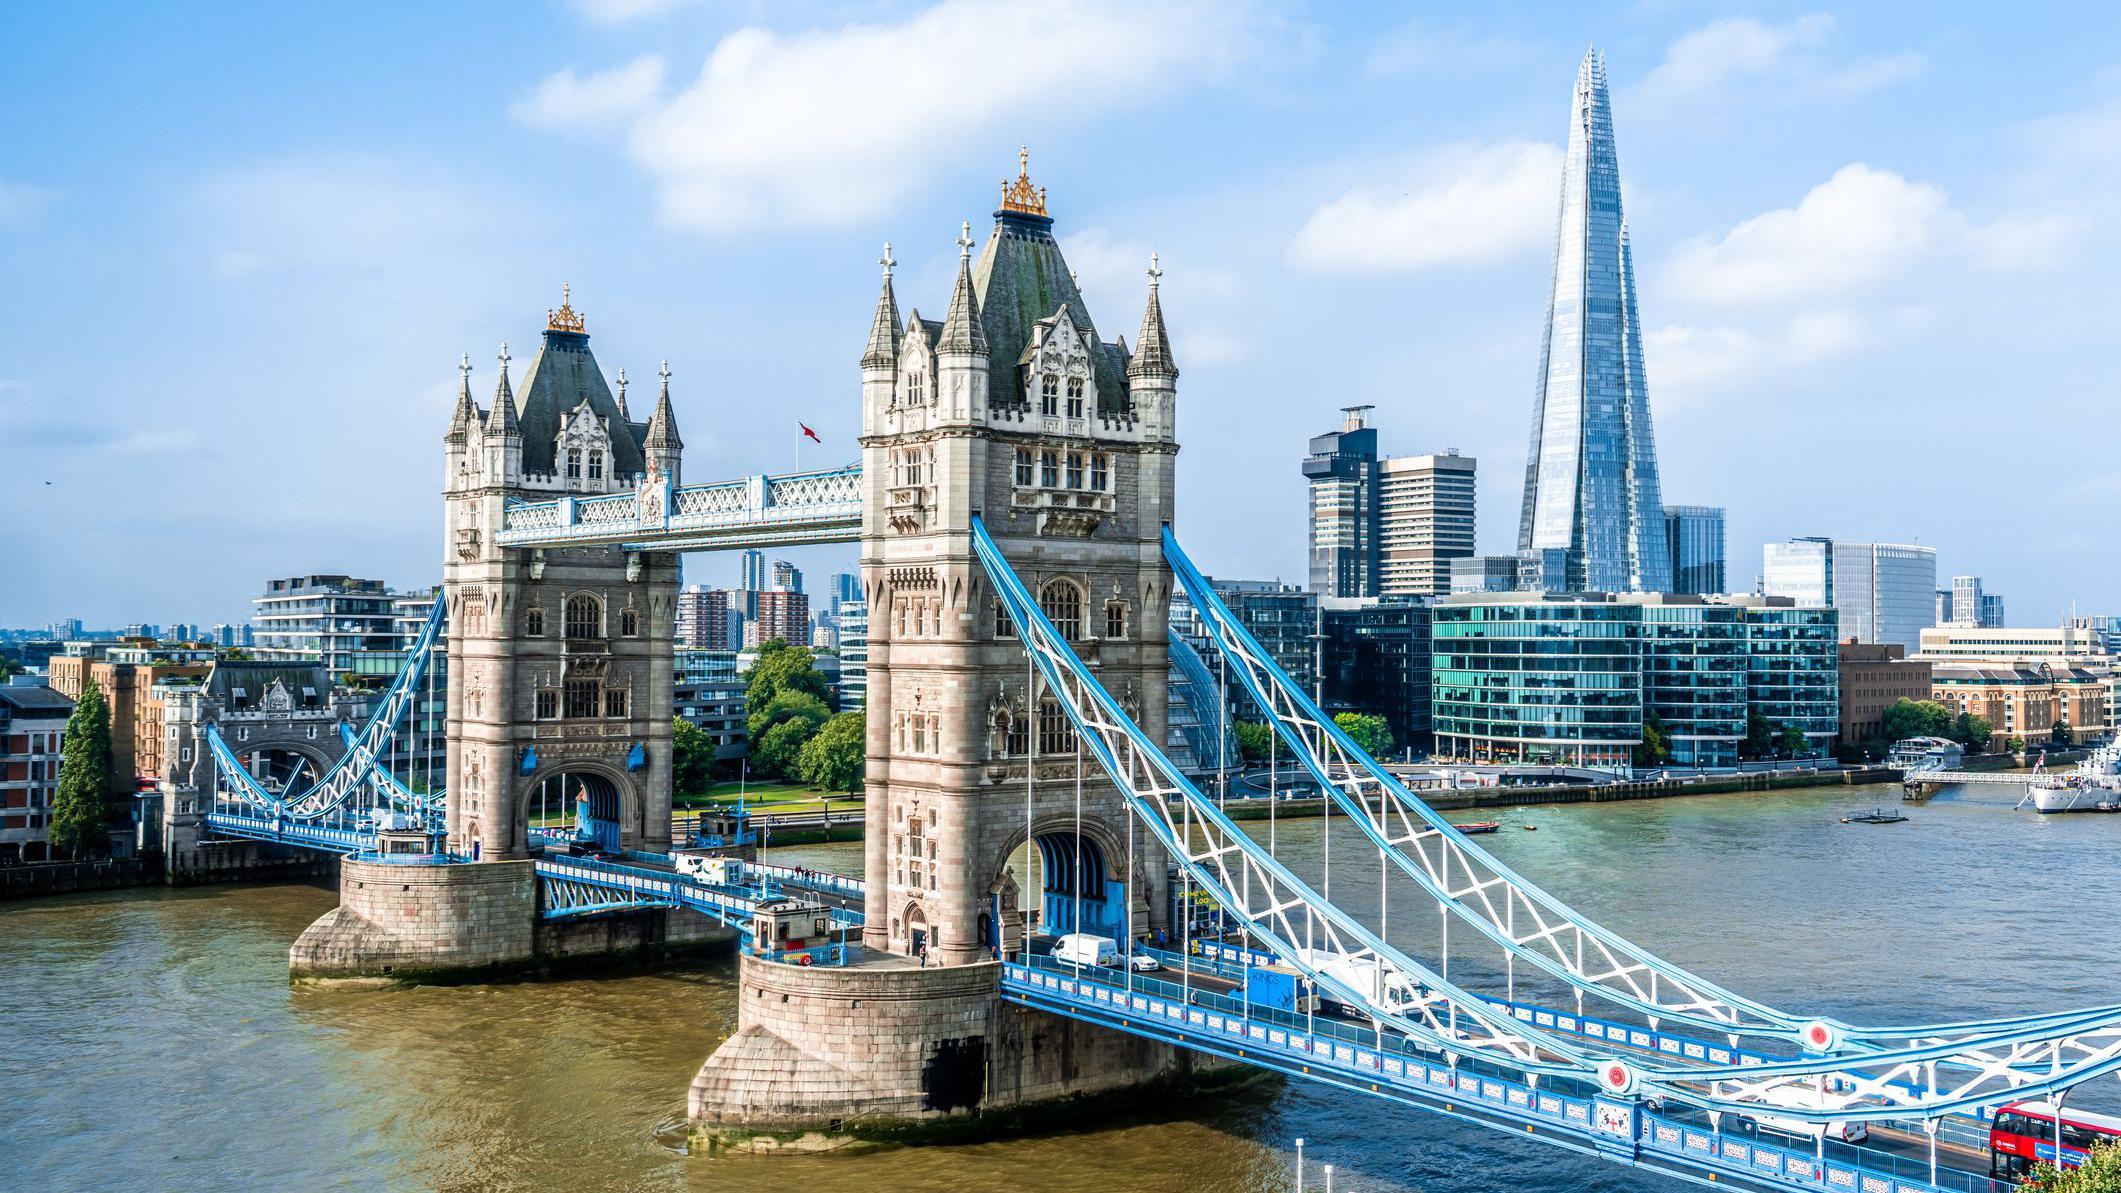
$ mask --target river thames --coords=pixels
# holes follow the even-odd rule
[[[1417,1111],[1291,1082],[1169,1110],[1169,1115],[1003,1142],[816,1158],[698,1158],[682,1153],[685,1088],[701,1061],[735,1025],[732,960],[652,975],[530,984],[374,991],[290,989],[286,948],[335,896],[310,886],[109,892],[0,906],[0,1038],[7,1050],[0,1186],[27,1189],[427,1189],[581,1193],[588,1190],[860,1191],[933,1190],[1194,1190],[1210,1193],[1290,1189],[1294,1138],[1304,1137],[1311,1160],[1336,1164],[1335,1189],[1471,1193],[1688,1188],[1670,1181]],[[1737,991],[1783,1007],[1878,1023],[2121,1002],[2121,816],[2040,816],[2011,809],[2015,788],[1950,789],[1896,825],[1840,825],[1848,810],[1897,802],[1897,787],[1831,789],[1502,810],[1503,832],[1481,839],[1517,870],[1624,934]],[[775,861],[858,873],[860,844],[774,850]],[[1319,820],[1278,825],[1282,854],[1308,867],[1323,853]],[[1351,911],[1376,906],[1376,874],[1348,875],[1344,864],[1333,884]],[[1428,924],[1409,889],[1392,888],[1394,929]],[[1352,859],[1360,839],[1338,823],[1333,852]],[[2113,1081],[2072,1100],[2113,1102]],[[1472,956],[1454,960],[1454,977],[1483,969]]]

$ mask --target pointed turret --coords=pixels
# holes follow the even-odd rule
[[[891,256],[891,245],[886,241],[879,263],[882,267],[882,288],[872,323],[872,327],[861,363],[863,369],[895,369],[898,362],[898,337],[899,317],[892,280],[892,270],[896,263]]]
[[[1149,284],[1147,302],[1137,343],[1127,369],[1129,381],[1145,378],[1176,379],[1178,371],[1173,361],[1159,297],[1159,285],[1162,274],[1158,255],[1152,253],[1148,273]]]
[[[615,399],[620,423],[631,422],[627,405],[626,394],[628,383],[623,366],[618,371],[615,379],[616,387]]]
[[[460,390],[445,440],[450,446],[460,448],[467,443],[471,429],[480,417],[469,388],[469,378],[471,370],[467,354],[460,356]]]
[[[523,474],[523,439],[515,399],[511,388],[508,367],[511,359],[504,341],[498,354],[499,374],[492,408],[485,421],[483,441],[484,470],[487,484],[515,484]]]
[[[989,349],[974,290],[969,249],[973,243],[968,220],[962,225],[960,237],[957,242],[960,248],[960,270],[938,348],[939,353],[962,355],[986,355]]]
[[[643,451],[650,468],[670,478],[672,485],[677,484],[683,443],[678,431],[669,393],[670,371],[666,359],[660,367],[661,389],[643,441]]]
[[[499,375],[493,405],[487,417],[485,428],[488,435],[521,438],[515,399],[511,388],[508,367],[511,359],[505,340],[501,345],[498,357]]]

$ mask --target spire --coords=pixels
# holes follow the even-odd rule
[[[898,359],[898,335],[899,319],[892,282],[892,271],[896,263],[891,256],[891,244],[886,241],[879,262],[882,268],[882,287],[866,349],[861,361],[861,368],[895,369]]]
[[[666,358],[660,367],[661,387],[659,396],[648,426],[643,446],[652,452],[658,449],[681,449],[683,444],[678,432],[668,390],[670,372]]]
[[[548,311],[548,331],[581,334],[586,333],[586,320],[571,307],[571,286],[563,281],[563,302],[560,308]]]
[[[960,249],[960,271],[946,318],[938,351],[947,354],[987,354],[988,346],[975,295],[971,273],[970,250],[973,242],[968,221],[963,223],[957,243]]]
[[[505,341],[501,344],[498,357],[499,365],[499,375],[492,411],[488,414],[487,429],[489,433],[510,436],[520,436],[518,414],[510,384],[508,368],[511,359]]]
[[[616,389],[616,396],[615,401],[621,422],[630,422],[630,414],[627,407],[626,394],[628,383],[623,366],[618,371],[615,379]]]
[[[1137,344],[1127,369],[1129,379],[1151,377],[1176,379],[1178,371],[1173,361],[1159,297],[1159,285],[1162,274],[1159,255],[1152,253],[1147,274],[1149,282],[1147,301]]]
[[[1033,186],[1028,176],[1028,146],[1020,147],[1019,174],[1015,181],[1004,180],[1000,206],[1003,211],[1043,217],[1048,215],[1045,188]]]
[[[447,442],[460,445],[467,441],[471,426],[477,421],[479,416],[469,388],[469,378],[471,370],[467,353],[460,356],[460,390],[446,438]]]

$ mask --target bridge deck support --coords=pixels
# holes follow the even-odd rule
[[[1211,1058],[1123,1033],[1002,1002],[999,963],[921,967],[908,958],[867,953],[865,962],[846,967],[803,967],[741,958],[739,1027],[702,1066],[690,1089],[689,1108],[696,1139],[709,1150],[823,1151],[887,1140],[987,1133],[1076,1105],[1085,1098],[1188,1086],[1227,1067]]]

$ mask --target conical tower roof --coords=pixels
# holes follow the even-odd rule
[[[469,388],[470,365],[467,354],[460,356],[460,390],[446,437],[447,442],[461,444],[467,441],[471,427],[479,421],[479,413]]]
[[[505,341],[499,352],[499,376],[492,408],[487,419],[486,428],[489,434],[521,437],[519,414],[511,387],[508,369],[510,358]]]
[[[1126,373],[1131,378],[1157,377],[1174,379],[1179,375],[1172,356],[1159,298],[1159,285],[1162,274],[1157,255],[1152,254],[1148,273],[1149,281],[1148,296],[1138,341]]]
[[[658,400],[651,417],[643,444],[644,449],[682,449],[683,443],[678,431],[673,409],[671,405],[668,385],[670,373],[666,359],[660,368],[661,386]]]
[[[865,351],[860,363],[862,368],[895,368],[898,360],[899,346],[899,317],[892,280],[892,270],[896,263],[891,256],[891,245],[886,241],[880,262],[883,272],[882,286]]]
[[[958,243],[960,248],[960,269],[946,317],[938,350],[947,354],[987,354],[989,347],[974,290],[969,250],[972,243],[968,222],[963,225]]]

